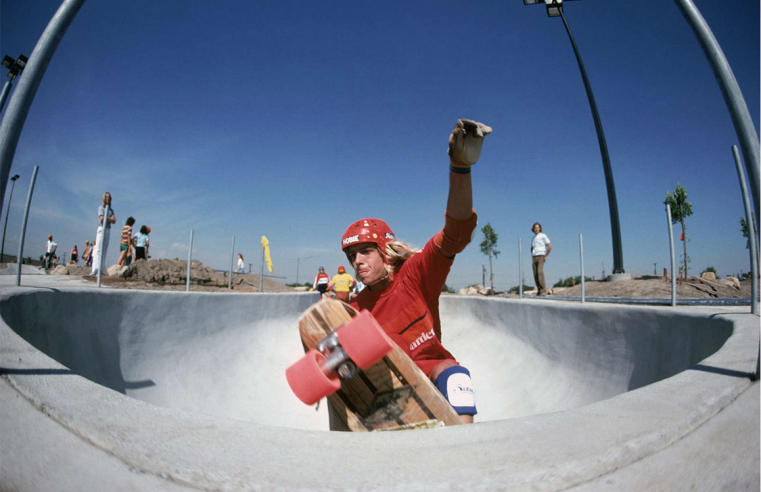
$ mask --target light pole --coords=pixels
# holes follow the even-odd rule
[[[755,213],[753,220],[757,232],[759,228],[759,217],[760,195],[759,184],[761,180],[760,174],[759,141],[755,128],[746,103],[729,63],[713,33],[692,0],[674,0],[696,36],[708,60],[724,98],[737,134],[751,188]]]
[[[6,213],[5,221],[4,226],[2,238],[2,244],[0,247],[0,262],[4,261],[4,244],[7,227],[8,219],[9,212],[12,199],[13,191],[15,185],[15,181],[21,177],[17,174],[11,178],[12,183],[12,187],[9,199],[8,207]]]
[[[4,197],[16,149],[27,117],[35,95],[51,59],[67,29],[85,0],[64,0],[56,13],[40,37],[30,56],[30,60],[24,68],[25,74],[20,80],[9,106],[0,123],[0,203],[4,203]]]
[[[2,91],[0,94],[0,111],[1,113],[11,89],[13,79],[20,75],[26,65],[28,58],[21,53],[18,58],[14,60],[14,59],[6,55],[0,63],[3,66],[9,69],[8,78],[9,79],[4,85]]]
[[[315,255],[304,258],[298,258],[297,259],[296,279],[296,284],[298,284],[299,270],[299,266],[300,262],[302,259],[306,260],[309,259],[314,258],[317,256]]]
[[[619,218],[615,188],[606,141],[593,93],[576,44],[563,12],[563,0],[523,0],[525,5],[542,4],[546,5],[548,17],[561,17],[565,26],[577,60],[589,102],[598,138],[603,163],[609,206],[613,247],[613,274],[625,274],[623,259]]]

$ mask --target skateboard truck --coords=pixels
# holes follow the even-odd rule
[[[332,372],[337,374],[342,379],[347,380],[352,378],[357,374],[358,370],[356,364],[352,362],[345,350],[341,346],[336,332],[333,332],[327,337],[317,343],[316,348],[326,359],[320,368],[326,376]]]
[[[359,315],[317,343],[316,348],[307,352],[304,357],[286,369],[286,377],[291,388],[299,399],[306,404],[311,405],[341,388],[340,379],[350,379],[356,375],[359,369],[367,370],[393,349],[393,344],[369,311],[362,311]]]

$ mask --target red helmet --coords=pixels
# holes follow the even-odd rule
[[[387,242],[395,240],[395,235],[389,226],[383,220],[372,218],[365,218],[357,221],[350,225],[342,236],[341,248],[345,253],[347,248],[353,244],[370,242],[378,245],[381,251],[385,251],[385,247]]]
[[[338,268],[338,272],[339,274],[344,273],[346,272],[344,271],[346,271],[344,266],[339,266]]]

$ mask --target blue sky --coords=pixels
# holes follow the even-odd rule
[[[447,137],[458,117],[475,119],[494,127],[473,174],[474,202],[481,226],[489,222],[499,234],[499,256],[494,262],[495,288],[502,290],[518,284],[518,239],[523,238],[525,279],[532,284],[528,251],[533,221],[541,222],[554,247],[544,270],[550,282],[579,273],[579,233],[583,233],[587,276],[612,271],[612,248],[607,198],[597,137],[576,61],[561,19],[547,17],[543,6],[524,6],[520,0],[383,2],[212,1],[207,2],[135,0],[128,2],[86,2],[62,40],[37,93],[20,139],[11,173],[19,175],[10,209],[6,249],[16,252],[26,194],[33,167],[40,167],[26,239],[25,257],[42,255],[47,234],[53,234],[63,252],[94,238],[101,194],[111,192],[119,226],[130,216],[151,227],[152,257],[186,259],[190,230],[195,230],[193,257],[217,269],[229,267],[231,243],[259,271],[262,234],[269,238],[275,274],[290,282],[311,280],[321,264],[332,274],[346,261],[339,248],[340,236],[351,221],[367,216],[384,218],[400,238],[421,247],[443,224],[448,178]],[[686,187],[695,214],[687,220],[688,249],[694,274],[711,265],[722,275],[750,270],[739,222],[744,213],[731,149],[738,141],[715,78],[693,34],[674,2],[586,0],[567,4],[565,10],[593,88],[606,135],[617,192],[626,273],[648,274],[669,264],[669,248],[663,199],[680,182]],[[759,1],[722,2],[695,0],[727,57],[759,130]],[[60,1],[0,1],[0,54],[29,55]],[[478,251],[482,233],[456,261],[447,283],[455,288],[480,282],[488,259]],[[111,237],[109,264],[116,260],[119,239]]]

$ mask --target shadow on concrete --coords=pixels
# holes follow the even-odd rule
[[[5,368],[0,366],[0,374],[23,375],[75,375],[75,373],[68,369],[19,369]]]
[[[755,374],[746,372],[714,367],[698,364],[690,369],[694,370],[733,377],[742,378],[746,378],[755,381]]]

